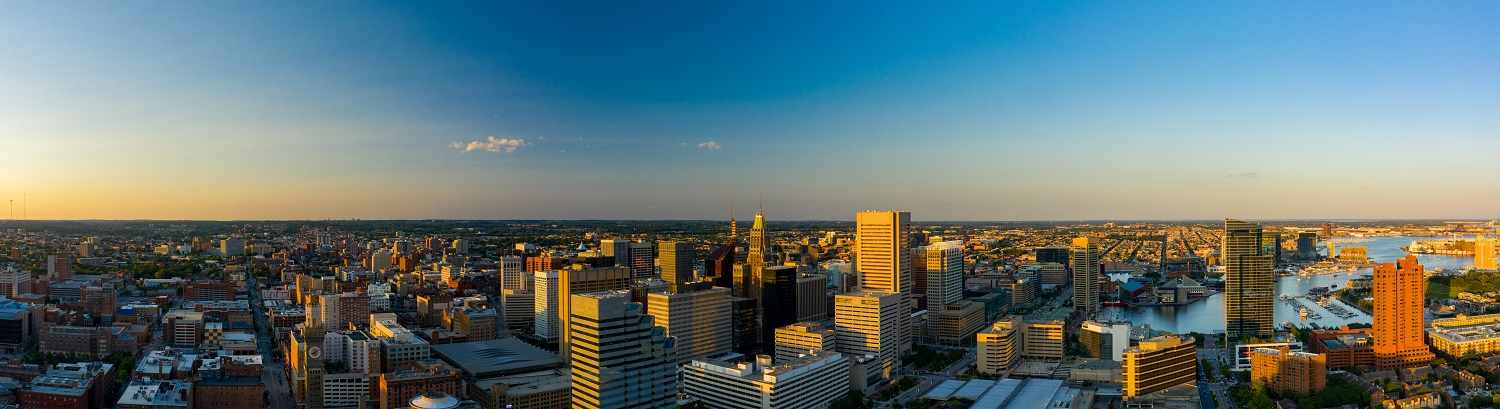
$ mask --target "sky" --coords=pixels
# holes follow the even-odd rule
[[[465,4],[442,10],[421,2],[119,2],[12,2],[0,16],[0,200],[15,200],[15,216],[36,219],[725,219],[733,211],[742,221],[761,205],[770,219],[851,219],[858,209],[905,209],[917,220],[1500,218],[1500,23],[1500,5],[1482,2],[863,2],[577,2]]]

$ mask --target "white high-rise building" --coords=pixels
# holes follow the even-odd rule
[[[1080,342],[1091,357],[1113,360],[1119,362],[1123,357],[1123,352],[1129,347],[1130,323],[1107,323],[1090,320],[1082,322],[1080,332]]]
[[[678,381],[674,344],[638,303],[631,302],[629,291],[614,290],[570,296],[569,323],[572,341],[568,350],[571,363],[571,407],[577,409],[614,408],[650,408],[671,409],[677,407]]]
[[[557,270],[534,272],[533,333],[538,337],[549,340],[559,339],[561,332],[559,317],[559,299],[560,295],[559,280],[560,275]]]
[[[754,362],[732,363],[708,360],[695,360],[682,368],[682,391],[688,397],[697,399],[711,409],[822,409],[846,395],[850,388],[850,362],[837,351],[800,358],[786,363],[772,364],[767,356],[762,355]]]
[[[838,351],[851,356],[873,355],[877,362],[874,367],[883,378],[890,379],[892,373],[898,366],[898,359],[903,352],[905,339],[903,321],[909,319],[909,307],[902,294],[876,291],[866,291],[860,293],[840,294],[835,296],[835,328]]]
[[[19,294],[22,282],[30,279],[30,275],[22,270],[18,265],[6,263],[7,264],[0,264],[0,296],[14,298]]]
[[[730,297],[730,289],[715,287],[708,289],[671,293],[656,292],[647,295],[648,312],[654,318],[657,325],[665,329],[668,336],[675,337],[678,363],[731,351],[733,345]]]

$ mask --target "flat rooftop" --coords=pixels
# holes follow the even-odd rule
[[[533,372],[562,366],[562,360],[555,354],[526,343],[514,337],[506,337],[501,339],[432,345],[431,350],[438,357],[458,368],[466,374],[476,379],[482,379],[526,372]]]

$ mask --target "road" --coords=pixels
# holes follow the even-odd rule
[[[262,381],[268,391],[270,408],[277,409],[294,409],[296,405],[291,393],[291,389],[284,374],[283,365],[273,351],[271,326],[266,321],[267,317],[254,273],[249,273],[246,281],[250,297],[257,334],[257,342],[259,351],[263,358],[264,370]]]

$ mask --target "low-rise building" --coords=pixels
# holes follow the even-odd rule
[[[25,408],[52,409],[95,409],[108,407],[114,395],[113,365],[100,362],[88,362],[84,363],[58,364],[50,368],[43,374],[33,377],[16,392],[17,401]]]
[[[1269,389],[1285,395],[1302,396],[1314,394],[1323,390],[1326,386],[1327,367],[1325,355],[1301,352],[1293,352],[1284,347],[1279,349],[1263,348],[1253,351],[1251,355],[1252,363],[1251,378],[1252,382],[1263,384]]]
[[[1429,342],[1433,348],[1449,356],[1458,357],[1469,355],[1481,355],[1500,352],[1500,313],[1470,316],[1461,315],[1451,318],[1434,319],[1427,331]]]
[[[125,389],[116,406],[120,409],[190,409],[194,398],[192,382],[181,380],[133,380]]]
[[[1013,317],[1008,317],[995,322],[988,328],[976,334],[976,369],[979,373],[987,375],[994,375],[1003,373],[1013,367],[1021,355],[1020,321]]]
[[[1339,369],[1374,366],[1373,340],[1367,330],[1361,329],[1342,329],[1338,330],[1323,330],[1311,331],[1309,335],[1309,343],[1306,349],[1310,352],[1325,355],[1328,369]]]
[[[1191,337],[1168,335],[1140,341],[1137,346],[1124,350],[1122,366],[1124,382],[1123,387],[1123,395],[1126,400],[1183,385],[1192,385],[1196,379],[1197,361],[1195,344]]]

